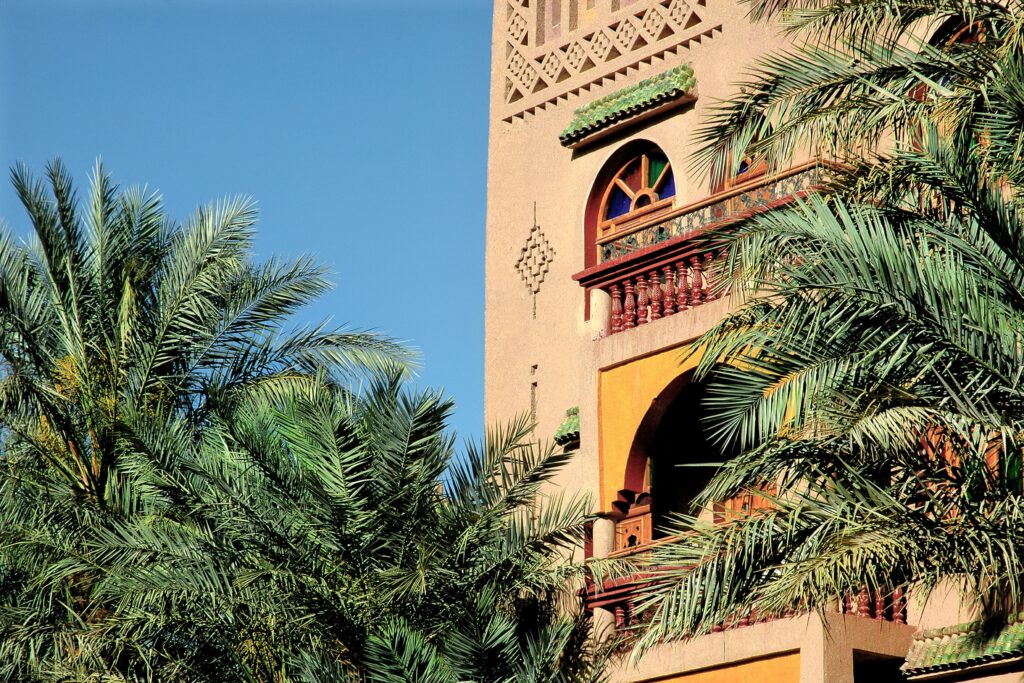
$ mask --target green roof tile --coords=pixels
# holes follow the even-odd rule
[[[916,634],[902,669],[906,677],[911,679],[948,670],[961,670],[984,664],[1024,657],[1024,613],[1010,616],[1003,624],[987,625],[982,621],[966,623],[956,626],[929,630]]]
[[[694,88],[696,81],[692,68],[688,65],[682,65],[610,94],[576,110],[570,124],[560,135],[561,144],[568,146],[619,121],[636,115],[682,97]]]
[[[566,417],[556,432],[554,439],[556,443],[563,446],[579,440],[580,433],[579,410],[578,406],[566,410]]]

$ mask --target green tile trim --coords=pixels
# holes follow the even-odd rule
[[[559,135],[563,145],[568,146],[586,137],[623,119],[628,118],[686,95],[695,87],[696,81],[692,68],[688,65],[681,65],[606,96],[575,110],[573,118],[566,129]]]
[[[554,438],[555,442],[560,445],[565,445],[579,440],[580,434],[579,409],[577,406],[566,410],[566,416],[556,432]]]
[[[906,677],[913,678],[949,670],[962,670],[978,666],[994,664],[1002,661],[1024,657],[1024,612],[1010,617],[1001,625],[990,625],[987,629],[985,622],[980,621],[924,631],[915,635],[914,640],[902,669]]]

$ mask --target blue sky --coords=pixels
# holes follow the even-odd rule
[[[462,436],[482,434],[484,221],[491,2],[479,0],[0,0],[0,163],[5,169],[22,160],[41,172],[47,159],[62,156],[82,185],[98,156],[121,185],[145,184],[160,190],[172,215],[183,219],[196,205],[224,195],[245,194],[258,199],[261,215],[257,248],[260,257],[313,253],[334,270],[337,287],[302,317],[376,329],[412,343],[423,355],[419,384],[444,388],[458,403],[453,425]],[[28,224],[5,178],[0,184],[0,218],[15,232],[25,232]]]

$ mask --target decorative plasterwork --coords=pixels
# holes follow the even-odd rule
[[[693,44],[712,37],[722,25],[711,25],[699,15],[705,11],[705,0],[663,0],[643,8],[633,5],[616,13],[602,26],[589,25],[571,32],[554,42],[536,46],[536,0],[506,0],[506,20],[503,118],[507,121],[533,112],[567,95],[578,94],[608,79],[612,80],[629,69],[663,56],[669,51],[689,48]]]
[[[688,65],[682,65],[643,80],[636,84],[617,91],[577,109],[566,129],[559,136],[563,145],[572,147],[617,124],[656,110],[662,110],[667,106],[693,99],[692,91],[696,84],[693,69]]]
[[[526,241],[515,264],[515,268],[533,298],[533,314],[536,318],[536,296],[539,292],[548,272],[555,253],[538,224],[535,215],[534,222]]]

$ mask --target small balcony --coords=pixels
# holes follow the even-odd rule
[[[623,533],[632,533],[639,519],[622,519],[616,525],[616,550],[608,556],[630,562],[636,567],[631,574],[588,584],[582,597],[587,610],[604,609],[614,614],[615,628],[620,634],[629,637],[637,627],[646,622],[652,615],[637,611],[643,593],[659,580],[658,573],[667,567],[652,564],[650,557],[655,548],[685,540],[678,536],[649,541],[641,545],[618,547],[618,541]],[[907,623],[907,599],[903,588],[870,591],[865,587],[836,597],[835,603],[827,611],[851,617],[903,625]],[[799,616],[809,611],[801,605],[796,604],[781,613],[771,614],[754,611],[736,615],[722,623],[713,625],[710,631],[714,633],[746,627],[756,624]]]
[[[597,290],[605,294],[608,305],[599,310],[588,305],[587,314],[605,316],[604,325],[605,334],[620,334],[703,305],[719,298],[722,293],[711,287],[716,271],[723,264],[723,254],[713,252],[699,238],[712,231],[739,223],[758,214],[784,206],[816,190],[822,183],[822,167],[812,162],[736,185],[693,204],[679,208],[650,221],[638,221],[598,241],[599,263],[573,276],[589,294]]]

